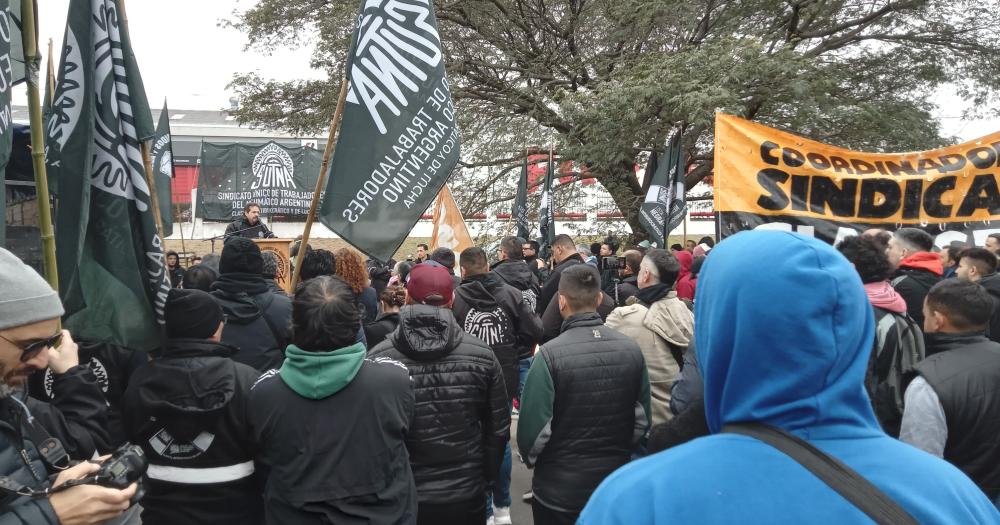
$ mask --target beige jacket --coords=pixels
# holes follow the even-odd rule
[[[605,324],[633,339],[639,346],[644,356],[647,366],[651,391],[651,408],[653,424],[665,422],[672,417],[669,407],[671,387],[680,375],[680,367],[671,352],[670,345],[678,347],[687,347],[693,338],[694,323],[693,314],[684,303],[677,298],[675,291],[671,291],[665,298],[656,302],[649,308],[637,303],[617,308],[608,316]]]

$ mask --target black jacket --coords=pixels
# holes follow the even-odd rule
[[[122,428],[122,399],[130,378],[134,371],[148,361],[146,352],[133,350],[116,345],[100,342],[82,340],[78,342],[80,364],[86,364],[96,378],[99,392],[94,402],[106,407],[106,424],[99,422],[103,420],[89,421],[95,417],[89,409],[81,413],[73,411],[83,417],[80,423],[89,428],[98,428],[102,434],[106,431],[109,442],[103,444],[101,439],[95,443],[97,450],[100,454],[110,453],[127,441]],[[28,389],[30,397],[53,404],[55,389],[55,379],[49,368],[29,376]],[[67,397],[72,398],[79,396],[75,393]],[[84,449],[84,456],[90,457]],[[93,436],[99,435],[89,432]]]
[[[88,460],[96,453],[101,454],[111,451],[112,446],[108,431],[108,405],[103,395],[97,378],[91,369],[84,365],[79,365],[58,376],[50,373],[52,396],[51,401],[47,402],[26,396],[23,400],[37,421],[51,436],[57,438],[63,445],[68,455],[75,460]]]
[[[399,323],[399,312],[381,314],[373,323],[364,326],[364,331],[366,343],[368,348],[373,348],[378,344],[385,340],[388,335],[395,330]]]
[[[178,265],[172,269],[168,269],[168,274],[172,289],[173,288],[180,288],[185,274],[185,270]]]
[[[303,398],[282,380],[280,371],[270,371],[261,376],[252,388],[250,396],[252,437],[258,448],[258,460],[269,469],[265,498],[268,523],[303,525],[340,524],[351,525],[374,524],[414,524],[417,510],[416,492],[404,438],[409,434],[414,408],[413,390],[405,366],[392,359],[364,359],[349,384],[333,394],[319,399]],[[316,369],[316,382],[329,381],[329,376]]]
[[[143,448],[149,462],[147,493],[143,500],[142,522],[147,524],[208,523],[229,524],[260,523],[263,509],[259,478],[255,471],[247,414],[250,387],[260,374],[253,368],[230,359],[236,348],[200,339],[173,339],[168,341],[160,356],[137,370],[124,396],[125,426],[129,440]],[[207,482],[205,469],[215,469],[216,482]]]
[[[532,484],[535,499],[546,507],[563,512],[579,512],[603,479],[630,460],[632,452],[647,429],[649,422],[649,385],[642,352],[632,339],[605,326],[597,312],[575,314],[565,321],[561,335],[541,347],[536,355],[523,393],[520,424],[528,424],[518,431],[519,450],[529,464],[533,463],[535,469]],[[539,426],[538,413],[549,414],[547,429],[532,435],[528,429]],[[547,388],[535,388],[545,373],[548,377]]]
[[[564,321],[559,310],[558,303],[558,297],[554,297],[541,317],[543,328],[543,334],[541,339],[541,343],[545,343],[559,336],[562,330],[562,326]],[[613,299],[607,295],[602,293],[602,301],[597,310],[603,322],[616,306]]]
[[[943,458],[959,468],[981,488],[993,502],[1000,493],[1000,426],[1000,344],[990,341],[980,333],[952,334],[930,333],[925,336],[928,354],[935,353],[917,365],[917,371],[935,391],[944,410],[948,434]]]
[[[924,300],[931,287],[941,280],[940,276],[926,269],[914,268],[898,268],[891,282],[893,287],[903,298],[907,306],[907,312],[919,327],[923,327],[924,318],[923,313],[923,306]]]
[[[519,381],[519,362],[521,355],[530,353],[533,346],[540,340],[542,333],[541,321],[524,299],[521,291],[491,273],[467,277],[456,291],[452,310],[458,323],[465,332],[487,343],[494,353],[502,368],[508,400],[516,394]]]
[[[426,305],[409,305],[400,310],[400,327],[385,341],[368,352],[371,359],[391,358],[403,362],[409,370],[416,398],[416,413],[406,441],[420,502],[436,504],[465,501],[485,495],[487,484],[497,476],[509,436],[510,410],[499,363],[490,348],[483,342],[463,332],[450,310]]]
[[[638,294],[639,290],[637,283],[637,276],[632,275],[622,279],[621,283],[617,286],[617,302],[618,306],[625,306],[628,299]]]
[[[23,424],[27,417],[21,406],[7,395],[0,399],[0,476],[7,477],[19,484],[38,490],[51,486],[48,480],[49,474],[40,458],[37,449],[28,437]],[[0,523],[7,525],[21,524],[28,525],[59,525],[59,521],[47,498],[35,499],[3,492],[0,495]]]
[[[537,275],[528,264],[521,260],[508,260],[499,261],[493,268],[492,272],[507,284],[514,287],[521,292],[525,301],[532,310],[536,310],[540,288]]]
[[[262,372],[280,366],[284,358],[284,350],[290,338],[291,299],[285,295],[272,292],[263,278],[258,275],[238,273],[223,274],[213,285],[211,293],[220,304],[228,320],[222,335],[222,342],[238,349],[232,358]]]
[[[259,219],[256,225],[251,225],[244,216],[229,224],[226,229],[225,236],[227,238],[235,236],[254,239],[255,238],[274,238],[275,234],[269,230],[267,226],[262,223]]]
[[[995,273],[979,280],[978,283],[988,291],[993,300],[993,310],[987,333],[988,338],[995,342],[1000,342],[1000,273]]]
[[[578,264],[585,264],[583,259],[579,254],[574,253],[554,267],[542,286],[538,298],[535,311],[540,315],[544,313],[549,304],[558,293],[559,282],[562,271],[571,266]]]

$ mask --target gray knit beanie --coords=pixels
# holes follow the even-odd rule
[[[58,295],[38,273],[6,249],[0,248],[0,321],[0,330],[22,326],[63,316],[64,310]]]

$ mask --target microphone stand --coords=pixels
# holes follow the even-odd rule
[[[257,224],[250,227],[238,230],[233,232],[221,234],[208,239],[211,243],[211,252],[215,254],[215,241],[221,239],[227,238],[236,235],[243,232],[257,228],[265,225],[261,222],[259,220]],[[268,229],[269,233],[271,231]]]

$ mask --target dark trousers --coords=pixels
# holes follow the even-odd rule
[[[486,496],[462,502],[439,504],[420,503],[418,506],[417,525],[484,525],[486,518]]]
[[[532,513],[534,525],[574,525],[579,517],[579,512],[571,513],[557,511],[547,507],[535,500],[532,504]]]

